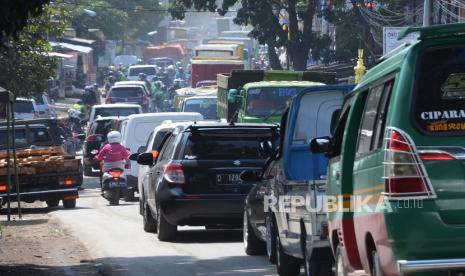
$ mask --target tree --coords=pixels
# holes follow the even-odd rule
[[[320,1],[316,0],[223,0],[220,8],[215,0],[174,0],[170,8],[171,15],[175,18],[182,19],[188,9],[205,10],[213,12],[217,12],[221,15],[226,14],[228,10],[236,4],[240,4],[234,22],[240,25],[249,25],[253,28],[250,35],[260,41],[258,42],[268,44],[271,64],[275,63],[276,57],[275,47],[287,46],[294,69],[299,70],[305,70],[310,51],[313,58],[317,60],[330,55],[328,49],[331,41],[329,37],[319,35],[313,31],[313,21],[314,17],[319,11],[320,5]],[[288,14],[288,21],[287,25],[289,32],[283,30],[282,26],[279,24],[282,13]],[[299,21],[302,21],[302,29],[299,28]]]
[[[124,39],[134,39],[145,37],[147,33],[155,29],[163,18],[164,14],[160,8],[159,0],[134,0],[130,1],[126,0],[78,0],[74,2],[66,2],[62,5],[66,10],[70,10],[71,24],[76,30],[77,36],[81,36],[90,28],[98,28],[104,33],[107,39],[115,40]],[[84,10],[90,10],[95,11],[95,16],[90,16]]]
[[[28,18],[32,17],[37,16],[42,13],[44,5],[50,1],[48,0],[16,0],[12,1],[2,1],[1,5],[0,14],[0,42],[3,42],[3,39],[8,39],[9,36],[13,36],[16,37],[19,31],[20,31],[26,26],[28,22]]]
[[[22,31],[17,32],[16,38],[11,37],[3,39],[3,47],[0,48],[0,86],[12,92],[16,96],[31,96],[41,94],[47,87],[47,80],[55,75],[56,64],[56,60],[48,56],[48,52],[51,51],[51,47],[47,40],[47,35],[59,35],[63,29],[63,23],[55,20],[56,12],[49,7],[45,7],[42,14],[36,17],[30,17]]]

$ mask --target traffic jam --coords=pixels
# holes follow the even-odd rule
[[[354,275],[465,275],[465,269],[465,145],[465,40],[463,23],[403,28],[398,37],[399,41],[415,33],[415,40],[402,44],[376,60],[376,64],[365,71],[363,51],[358,51],[354,78],[340,78],[337,73],[326,70],[273,70],[265,58],[269,50],[256,46],[248,36],[225,34],[193,46],[190,57],[183,43],[151,45],[144,48],[140,59],[135,55],[119,55],[103,74],[101,82],[85,86],[79,96],[63,105],[51,92],[33,96],[16,97],[9,91],[0,88],[0,191],[2,214],[9,217],[21,211],[21,204],[44,203],[49,210],[68,209],[66,217],[94,208],[83,203],[91,197],[109,213],[121,212],[137,225],[127,236],[148,235],[160,245],[176,246],[196,242],[195,235],[186,243],[189,229],[218,235],[222,250],[228,253],[233,244],[220,239],[239,232],[241,253],[235,253],[273,268],[266,273],[257,269],[252,275]],[[248,259],[244,259],[232,275],[247,275]],[[153,275],[179,275],[175,272],[156,270]],[[196,251],[208,250],[208,242],[203,241]],[[190,275],[221,275],[217,272],[199,273],[192,271]],[[126,275],[147,275],[142,272],[128,271]],[[250,58],[253,51],[258,51],[255,59]]]

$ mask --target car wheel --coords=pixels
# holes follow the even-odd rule
[[[83,165],[83,170],[84,176],[93,176],[93,171],[91,166]]]
[[[46,203],[49,208],[53,207],[57,207],[59,204],[59,199],[50,199],[52,200],[47,200]]]
[[[329,248],[313,249],[319,252],[315,252],[310,256],[305,242],[303,242],[302,247],[304,270],[306,276],[311,276],[315,275],[324,276],[333,276],[332,266],[333,268],[333,258],[331,250]]]
[[[277,271],[280,276],[296,276],[300,274],[300,269],[301,265],[299,260],[285,253],[281,243],[280,240],[278,233],[276,233],[276,263]]]
[[[71,209],[76,207],[76,199],[63,199],[63,207],[66,209]]]
[[[177,233],[177,225],[170,224],[166,219],[163,213],[160,209],[158,209],[157,222],[157,229],[158,239],[161,241],[171,241],[175,240]]]
[[[145,232],[152,233],[156,233],[157,231],[157,223],[155,219],[153,218],[152,213],[146,203],[142,203],[143,205],[143,228]]]
[[[248,219],[247,211],[245,210],[244,209],[243,228],[243,241],[246,254],[251,255],[260,255],[265,253],[266,249],[266,245],[263,241],[259,240],[251,226]]]
[[[371,275],[374,276],[383,276],[384,274],[382,271],[380,263],[379,256],[377,252],[378,251],[372,251],[371,258],[372,258],[372,262]]]
[[[265,219],[266,229],[266,249],[268,258],[270,262],[274,264],[276,261],[276,233],[274,224],[272,218],[272,214],[273,213],[269,212],[266,215]]]
[[[345,271],[345,267],[344,260],[342,254],[342,252],[340,247],[339,245],[336,249],[335,258],[336,256],[335,265],[335,276],[344,276],[346,275]]]

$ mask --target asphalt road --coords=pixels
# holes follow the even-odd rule
[[[138,202],[125,203],[121,201],[119,206],[109,206],[108,202],[100,196],[97,178],[85,178],[84,186],[85,190],[80,191],[80,197],[75,210],[67,210],[60,209],[53,212],[52,216],[58,218],[65,227],[84,244],[104,275],[155,275],[159,276],[202,275],[276,275],[276,268],[268,262],[265,256],[248,256],[244,253],[241,231],[221,231],[205,230],[201,227],[181,227],[176,242],[159,242],[155,234],[144,232],[142,226],[142,218],[139,214]]]

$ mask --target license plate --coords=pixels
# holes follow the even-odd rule
[[[216,183],[219,185],[230,185],[241,184],[242,182],[240,178],[240,174],[217,174],[216,177]]]

